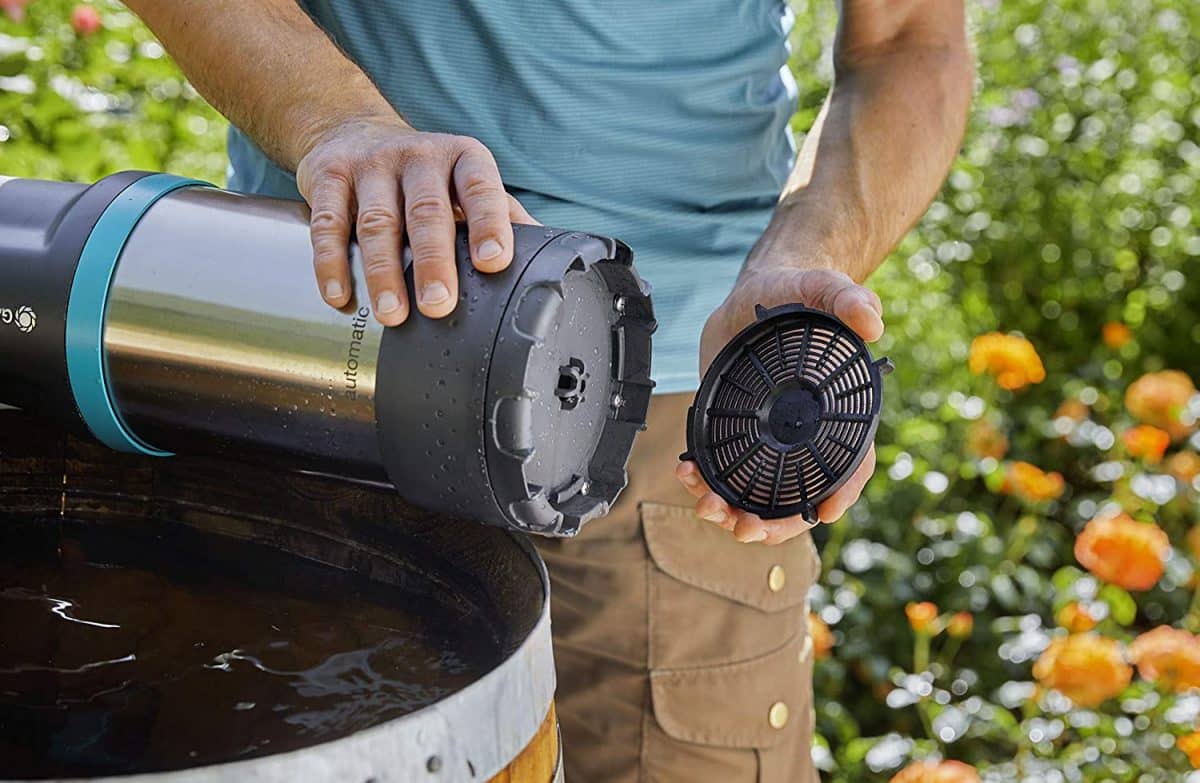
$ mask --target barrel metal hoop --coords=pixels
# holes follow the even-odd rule
[[[178,189],[195,186],[212,186],[206,182],[165,174],[153,174],[133,182],[114,199],[97,221],[82,250],[71,288],[66,319],[66,354],[68,375],[75,400],[84,421],[94,436],[104,444],[116,450],[160,457],[173,456],[144,442],[127,426],[113,398],[104,343],[105,318],[112,279],[121,253],[131,233],[144,214],[162,197]]]

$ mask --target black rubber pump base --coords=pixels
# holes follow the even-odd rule
[[[864,341],[836,316],[796,304],[768,309],[756,307],[757,320],[733,338],[708,368],[688,415],[686,460],[695,460],[707,484],[732,506],[768,519],[799,515],[811,522],[817,522],[817,506],[846,482],[862,462],[875,438],[882,398],[882,376],[893,371],[888,358],[874,359]]]

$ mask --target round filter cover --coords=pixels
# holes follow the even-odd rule
[[[756,308],[757,319],[723,348],[706,372],[688,417],[687,438],[688,452],[682,458],[695,461],[708,485],[731,505],[767,519],[800,515],[810,522],[817,522],[817,506],[844,484],[862,462],[874,440],[881,404],[882,376],[894,369],[889,359],[874,359],[863,340],[836,316],[799,305],[786,305],[772,309]]]

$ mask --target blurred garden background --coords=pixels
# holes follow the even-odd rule
[[[817,759],[825,780],[834,781],[1200,781],[1200,610],[1200,395],[1200,230],[1200,3],[1169,0],[975,0],[969,8],[979,65],[977,98],[963,151],[938,200],[871,283],[883,298],[888,332],[879,349],[895,361],[879,443],[880,467],[866,497],[845,520],[820,532],[824,574],[813,600],[812,626],[821,657],[817,667]],[[154,38],[116,1],[0,0],[0,174],[89,181],[122,168],[164,170],[223,183],[225,122],[190,89]],[[832,0],[791,0],[797,17],[793,63],[802,94],[796,132],[809,128],[832,76],[829,43],[837,13]]]

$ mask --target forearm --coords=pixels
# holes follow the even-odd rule
[[[854,49],[841,45],[834,86],[804,146],[767,231],[749,256],[746,272],[768,265],[793,262],[808,267],[824,267],[842,271],[861,283],[921,216],[939,188],[961,144],[972,87],[973,70],[960,19],[960,39],[901,35]],[[864,36],[859,29],[842,33]]]
[[[387,115],[400,120],[366,75],[314,24],[294,0],[127,0],[127,5],[144,20],[171,53],[197,90],[231,121],[250,135],[270,157],[292,171],[318,139],[332,127],[355,119]]]

